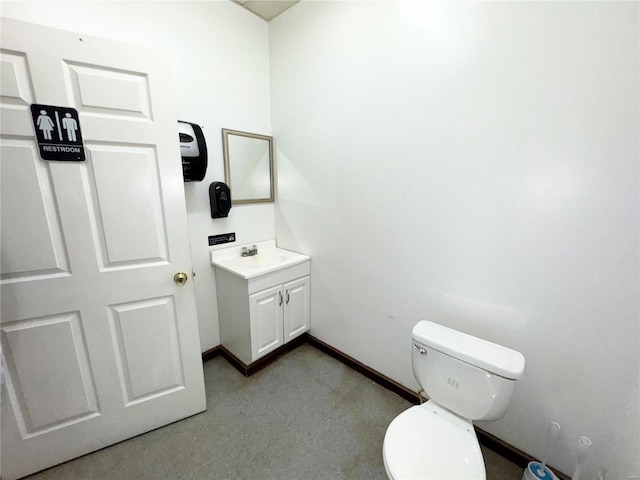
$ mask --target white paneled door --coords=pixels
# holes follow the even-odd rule
[[[168,54],[11,20],[2,19],[0,104],[1,110],[1,296],[2,394],[1,476],[4,480],[20,477],[205,410],[206,405],[187,232],[186,214],[177,129],[173,77]],[[29,107],[32,103],[77,108],[86,152],[86,162],[40,160]],[[181,287],[173,280],[176,272],[186,272],[190,279]]]

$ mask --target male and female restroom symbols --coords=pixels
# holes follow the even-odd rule
[[[60,123],[59,111],[54,111],[56,120],[58,136],[60,141],[64,140],[60,124],[62,125],[62,129],[66,130],[67,139],[72,142],[77,142],[76,132],[78,129],[78,123],[69,112],[65,113]],[[53,120],[48,115],[46,110],[42,109],[37,119],[36,124],[37,128],[42,131],[45,140],[52,140],[52,132],[55,127]]]
[[[74,108],[37,104],[31,104],[31,110],[34,128],[41,158],[50,161],[85,161],[85,155],[78,113]]]

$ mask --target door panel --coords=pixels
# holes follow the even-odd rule
[[[80,106],[84,112],[90,112],[151,120],[151,104],[147,76],[138,72],[133,72],[101,67],[94,65],[86,65],[65,61],[69,89],[76,105]]]
[[[3,280],[13,280],[68,272],[69,268],[57,208],[50,172],[46,165],[39,159],[35,141],[23,139],[8,139],[3,141],[1,149],[2,162],[0,168],[0,200],[3,222],[1,234],[2,258],[1,267]],[[25,231],[31,232],[29,236],[23,235]]]
[[[3,480],[17,478],[205,410],[206,406],[193,283],[178,287],[172,279],[176,271],[191,272],[181,161],[178,143],[173,78],[165,53],[2,18],[1,41],[2,81],[0,85],[1,187],[1,252],[2,256],[0,336],[3,361],[1,463]],[[86,162],[45,162],[39,158],[29,106],[33,102],[77,108],[87,155]]]
[[[181,361],[177,335],[177,321],[174,302],[170,297],[111,306],[110,313],[113,338],[117,341],[116,349],[120,377],[124,397],[127,405],[145,400],[149,397],[154,397],[175,391],[185,387],[182,372],[183,366]]]
[[[8,388],[13,401],[17,405],[18,421],[23,436],[27,437],[64,427],[67,423],[84,419],[97,413],[97,402],[79,312],[70,313],[43,318],[25,320],[4,325],[2,329],[3,344],[9,383]],[[60,372],[64,372],[64,380],[60,379]]]
[[[0,68],[2,88],[2,102],[5,104],[11,104],[27,106],[33,103],[33,94],[25,54],[20,52],[2,51],[0,58],[1,59]]]
[[[92,170],[89,174],[90,187],[92,194],[94,230],[100,253],[102,269],[118,268],[160,261],[168,262],[168,252],[158,175],[157,156],[153,148],[144,146],[104,145],[88,145],[92,161]],[[127,183],[121,180],[126,177]],[[125,209],[128,215],[122,214]]]

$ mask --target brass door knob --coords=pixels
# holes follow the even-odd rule
[[[187,281],[188,277],[187,273],[183,272],[179,272],[174,275],[174,282],[179,286],[183,286]]]

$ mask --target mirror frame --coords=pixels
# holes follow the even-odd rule
[[[273,203],[275,196],[274,166],[273,143],[273,136],[263,135],[223,128],[222,131],[223,151],[225,175],[225,180],[231,191],[231,205],[258,203]],[[235,200],[233,193],[233,187],[231,183],[231,160],[229,153],[229,148],[228,139],[229,135],[232,135],[268,141],[269,153],[269,166],[270,188],[270,196],[266,198],[245,199]]]

